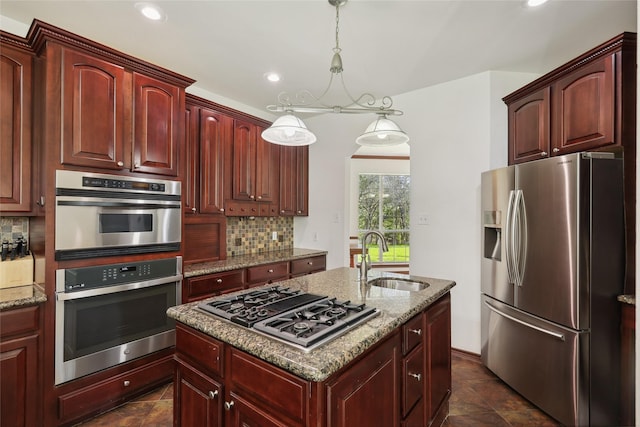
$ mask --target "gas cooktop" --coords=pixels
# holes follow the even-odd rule
[[[251,291],[214,301],[201,303],[197,306],[208,313],[258,332],[305,351],[309,351],[336,338],[349,330],[379,314],[377,310],[364,304],[354,304],[349,301],[340,301],[335,298],[308,293],[279,286]]]

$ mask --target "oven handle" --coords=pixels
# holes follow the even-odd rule
[[[110,202],[88,201],[74,201],[58,200],[56,205],[63,206],[73,206],[96,207],[116,208],[135,209],[178,209],[181,207],[180,203],[168,202],[166,204],[156,203],[142,203],[120,202],[116,202],[108,201]]]
[[[139,289],[166,284],[173,282],[181,281],[183,277],[182,273],[177,275],[139,282],[130,283],[119,285],[96,288],[81,291],[67,292],[56,292],[56,300],[61,301],[78,299],[101,295],[111,294],[114,293]]]

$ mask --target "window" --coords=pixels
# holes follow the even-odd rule
[[[367,244],[371,262],[409,264],[409,220],[410,194],[410,175],[359,174],[358,227],[358,235],[360,242],[365,232],[373,230],[378,231],[385,236],[389,249],[388,253],[382,252],[376,239],[371,236],[371,244]]]

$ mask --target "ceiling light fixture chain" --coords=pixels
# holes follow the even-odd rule
[[[403,111],[392,109],[393,101],[389,95],[378,99],[371,93],[366,92],[357,97],[352,96],[345,84],[343,73],[343,66],[339,41],[340,7],[346,4],[348,0],[327,0],[336,10],[335,45],[329,71],[330,75],[328,84],[320,96],[316,96],[308,90],[300,90],[293,96],[286,92],[282,92],[277,96],[278,104],[266,106],[268,111],[287,113],[274,122],[272,126],[264,131],[262,135],[265,140],[278,144],[287,145],[308,145],[316,141],[316,137],[309,131],[301,120],[292,113],[341,113],[354,114],[369,113],[377,114],[378,118],[367,129],[364,134],[357,138],[356,142],[362,145],[393,145],[407,142],[409,138],[395,123],[386,117],[390,115],[402,115]],[[332,87],[337,74],[340,78],[340,84],[350,103],[342,105],[328,103],[323,100]]]

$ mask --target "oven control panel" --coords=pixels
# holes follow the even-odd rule
[[[77,268],[72,268],[64,270],[64,291],[69,292],[141,281],[147,281],[155,279],[173,276],[181,273],[178,257],[168,259],[152,260],[96,266]]]

